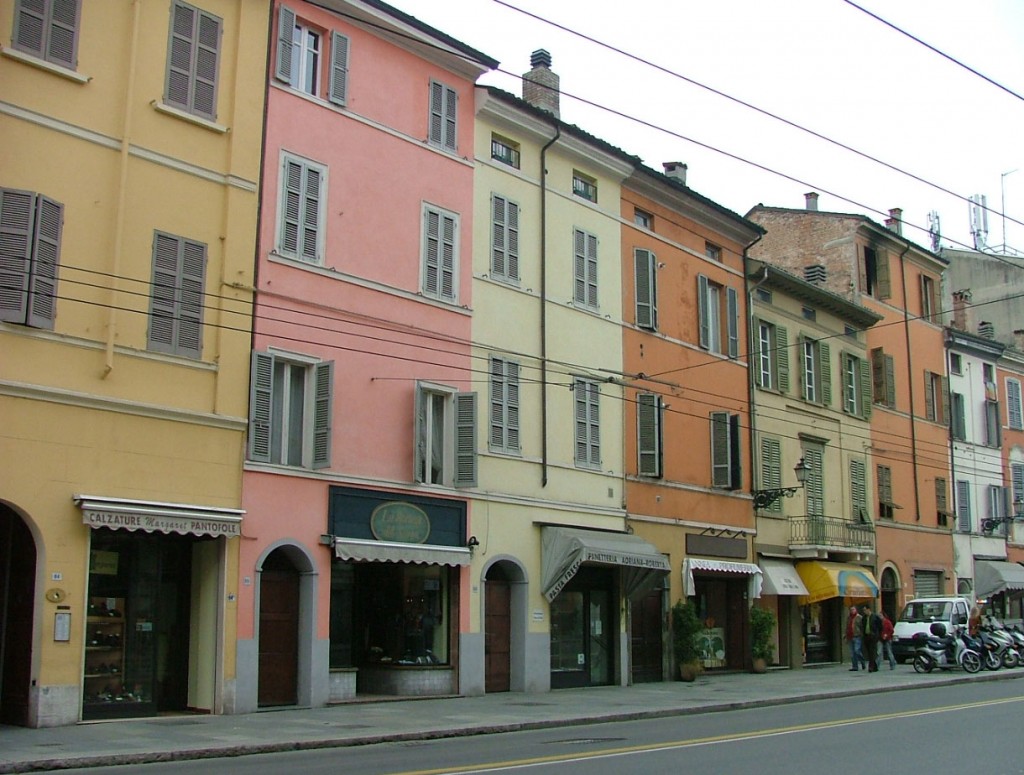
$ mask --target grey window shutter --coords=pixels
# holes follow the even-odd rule
[[[0,190],[0,320],[21,324],[27,322],[29,283],[36,212],[36,197],[32,192],[5,188]]]
[[[519,281],[519,254],[518,250],[519,244],[518,240],[519,234],[519,219],[520,209],[518,204],[511,202],[507,202],[506,233],[506,256],[507,260],[506,273],[507,279]]]
[[[51,0],[51,6],[45,57],[48,61],[74,70],[77,63],[77,45],[80,10],[80,0]]]
[[[1009,427],[1018,430],[1024,428],[1024,407],[1022,407],[1022,395],[1021,382],[1018,380],[1007,378],[1005,382],[1006,386],[1007,402],[1007,423]]]
[[[872,411],[872,377],[866,363],[860,359],[856,359],[856,367],[858,372],[860,387],[860,408],[861,417],[866,420],[870,419]]]
[[[708,278],[703,275],[698,275],[698,300],[699,344],[701,347],[706,349],[710,348],[710,313],[708,307]]]
[[[174,2],[172,9],[171,31],[169,43],[166,101],[194,114],[212,119],[216,119],[216,98],[221,32],[221,22],[219,18],[181,2]]]
[[[273,381],[274,357],[267,353],[253,352],[252,357],[249,422],[248,453],[249,459],[258,462],[269,462],[271,457],[271,433],[273,398]]]
[[[818,355],[819,361],[818,365],[820,388],[820,400],[823,405],[831,405],[832,401],[831,382],[831,370],[830,347],[828,343],[820,341],[817,344]]]
[[[459,393],[454,396],[455,410],[455,467],[453,483],[455,487],[472,487],[477,485],[476,422],[477,393]]]
[[[712,486],[725,488],[730,487],[731,464],[730,457],[730,418],[728,412],[712,412],[710,416],[711,424]]]
[[[428,208],[425,212],[424,235],[425,242],[424,253],[424,291],[427,295],[436,297],[439,293],[440,285],[440,260],[441,218],[440,213]]]
[[[507,244],[507,200],[495,194],[492,194],[492,235],[491,258],[491,274],[496,277],[503,278],[508,277]]]
[[[191,76],[197,10],[180,2],[174,2],[172,9],[171,32],[169,46],[166,102],[190,110]]]
[[[587,306],[595,309],[599,306],[598,301],[598,269],[597,246],[597,236],[592,234],[587,234],[585,242],[586,250],[586,279],[587,289],[586,302]]]
[[[512,362],[506,362],[506,449],[510,451],[518,451],[520,447],[519,402],[519,364]]]
[[[733,358],[739,357],[739,312],[738,293],[733,287],[726,288],[727,310],[728,348],[728,355]]]
[[[303,212],[301,246],[301,257],[305,260],[316,262],[320,260],[318,235],[320,228],[319,220],[322,180],[321,170],[308,166],[303,171],[304,180],[303,191]]]
[[[597,384],[577,377],[574,384],[576,463],[587,466],[600,466],[600,436],[599,391]]]
[[[154,235],[152,264],[152,290],[149,329],[149,349],[160,352],[174,353],[176,320],[178,311],[178,300],[177,287],[180,270],[181,239],[155,231]]]
[[[637,326],[653,330],[657,328],[656,317],[656,297],[655,284],[656,272],[653,253],[645,249],[635,249],[634,255],[635,273],[636,319]]]
[[[491,358],[491,372],[490,393],[491,397],[490,416],[490,444],[493,449],[505,449],[507,427],[505,410],[506,406],[505,377],[504,360],[497,358]]]
[[[44,57],[44,37],[48,25],[44,0],[21,0],[16,8],[12,41],[15,47],[40,57]]]
[[[333,31],[331,37],[332,46],[331,67],[328,94],[329,102],[340,105],[345,105],[347,98],[348,66],[349,48],[349,37]]]
[[[182,249],[180,283],[175,350],[179,354],[197,358],[201,357],[202,349],[202,328],[205,298],[204,289],[207,258],[207,246],[202,243],[182,239]]]
[[[193,93],[192,109],[198,114],[212,120],[216,118],[217,87],[217,77],[221,43],[222,25],[220,19],[205,12],[200,12],[198,18],[193,85],[192,89]]]
[[[456,225],[455,218],[449,215],[442,215],[440,224],[441,228],[440,281],[440,294],[442,298],[449,300],[455,300],[455,253]]]
[[[29,282],[28,308],[26,321],[28,325],[52,330],[55,320],[59,261],[63,220],[63,205],[40,194],[36,199],[35,231]]]
[[[437,82],[431,82],[430,87],[430,109],[429,138],[430,142],[437,144],[442,144],[444,119],[443,115],[444,103],[444,89],[443,85]]]
[[[322,362],[315,365],[314,370],[313,444],[312,459],[312,468],[319,469],[329,467],[331,463],[331,441],[333,390],[333,362]]]
[[[299,252],[299,242],[300,222],[303,198],[303,167],[300,163],[286,158],[283,165],[282,176],[283,181],[281,238],[279,247],[282,253],[297,257]]]
[[[662,450],[662,427],[661,423],[662,407],[661,398],[654,394],[638,394],[637,399],[638,466],[639,474],[647,476],[657,477],[661,476]]]
[[[789,363],[788,334],[787,329],[780,326],[776,326],[774,331],[775,335],[775,354],[777,369],[778,389],[783,393],[789,392]]]
[[[457,107],[458,99],[456,90],[446,87],[444,89],[444,130],[443,145],[447,148],[454,151],[457,147]]]
[[[946,484],[946,479],[942,477],[936,477],[935,481],[936,503],[937,511],[943,513],[944,516],[948,510],[948,504]]]
[[[1024,498],[1024,463],[1011,463],[1011,477],[1013,492],[1013,498]]]
[[[574,302],[585,304],[587,296],[586,289],[586,256],[585,249],[586,235],[582,230],[574,229]]]
[[[969,482],[965,480],[958,480],[956,483],[957,505],[957,512],[958,518],[957,523],[958,529],[962,532],[971,532],[972,512],[970,498],[970,489]]]
[[[287,83],[291,82],[293,63],[293,36],[296,23],[296,13],[287,6],[282,5],[279,9],[278,17],[277,48],[274,74],[277,79]]]
[[[761,489],[776,489],[781,488],[781,446],[778,439],[768,438],[761,438]],[[764,510],[775,512],[782,512],[782,499],[777,499]]]
[[[432,81],[430,87],[430,110],[429,141],[450,150],[456,150],[457,144],[457,94],[454,89],[449,88],[438,82]]]

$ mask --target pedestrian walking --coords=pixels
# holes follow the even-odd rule
[[[882,627],[881,619],[878,614],[874,613],[869,605],[865,604],[861,612],[863,620],[863,650],[867,660],[867,665],[869,672],[876,672],[878,668],[878,645]]]
[[[863,619],[857,607],[854,605],[850,607],[846,631],[846,638],[850,645],[852,665],[851,671],[855,671],[859,670],[861,666],[866,666],[862,649],[863,641]]]
[[[881,614],[881,633],[879,638],[881,655],[881,659],[887,659],[891,670],[894,670],[896,666],[896,660],[894,656],[892,642],[894,634],[894,626],[892,621],[888,614],[883,610]]]

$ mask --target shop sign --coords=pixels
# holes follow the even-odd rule
[[[90,573],[104,575],[118,575],[118,563],[119,557],[117,552],[96,550],[90,552]]]
[[[373,511],[370,518],[370,529],[376,540],[410,544],[421,544],[426,542],[430,532],[430,519],[424,510],[411,503],[395,501],[379,505]]]
[[[239,536],[241,527],[240,522],[215,519],[206,519],[198,517],[95,510],[84,510],[84,522],[91,527],[103,527],[151,532],[175,533],[186,535]]]

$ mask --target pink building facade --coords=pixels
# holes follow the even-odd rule
[[[235,712],[298,704],[315,706],[365,693],[444,694],[459,692],[459,633],[468,614],[458,604],[468,593],[468,504],[461,488],[475,484],[475,460],[471,434],[474,368],[470,356],[474,81],[497,62],[402,13],[374,0],[274,4],[258,251],[249,430],[243,488],[246,528],[241,547]]]

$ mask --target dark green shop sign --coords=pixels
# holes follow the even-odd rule
[[[425,543],[430,533],[430,521],[426,512],[413,504],[402,502],[389,502],[377,506],[373,511],[370,518],[370,529],[377,540],[401,543],[420,544]]]

